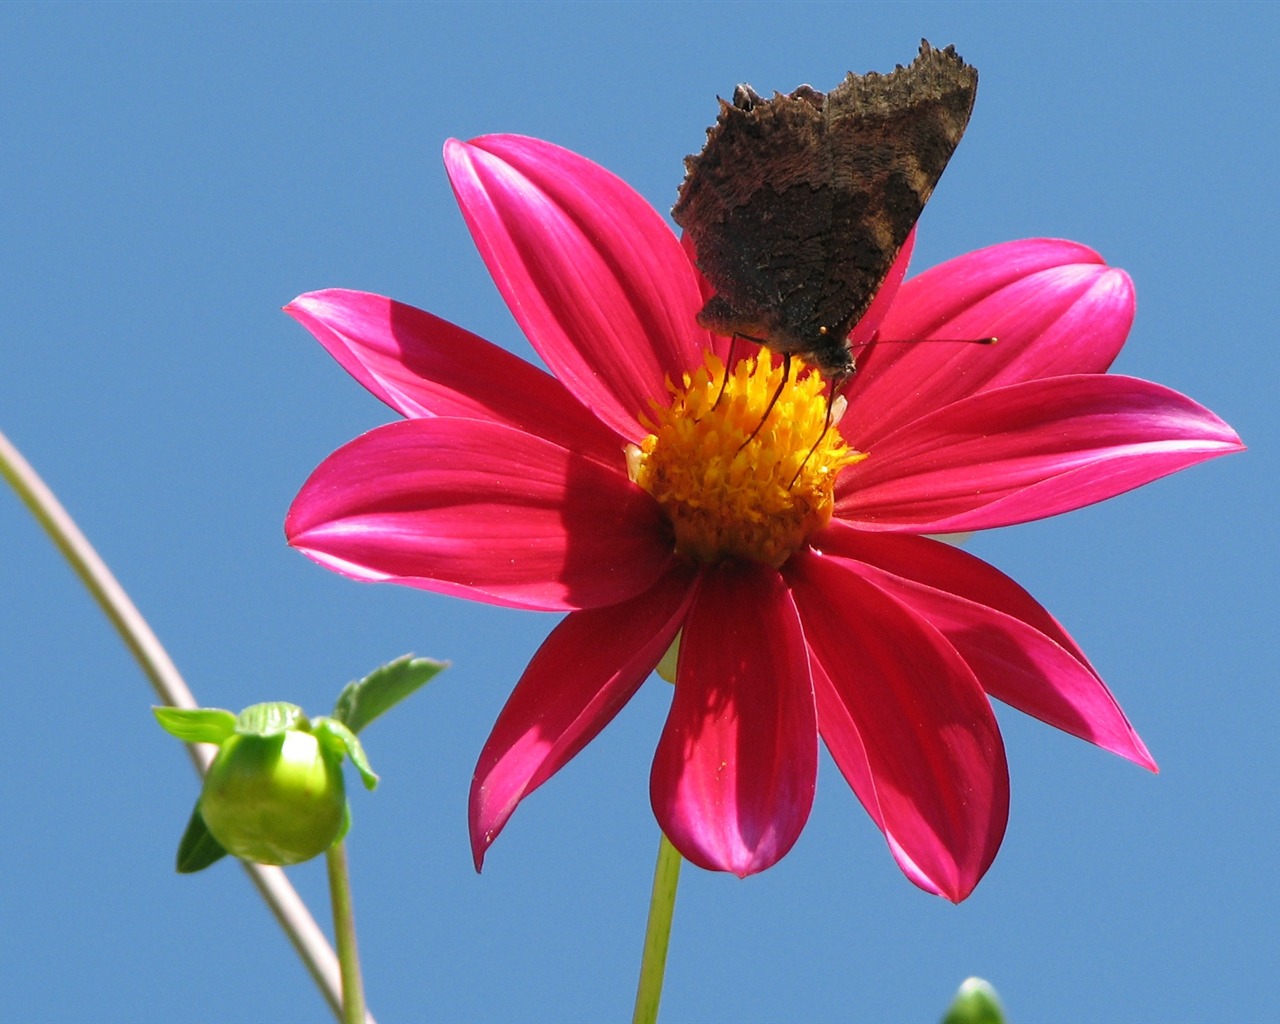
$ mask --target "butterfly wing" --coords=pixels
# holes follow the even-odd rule
[[[976,93],[977,73],[949,47],[939,51],[922,42],[920,54],[910,66],[885,74],[850,75],[828,95],[806,87],[764,101],[748,87],[739,86],[732,105],[725,103],[701,153],[686,160],[687,174],[672,214],[693,240],[698,265],[716,292],[699,315],[701,324],[724,335],[741,334],[761,339],[778,352],[802,354],[826,369],[848,368],[847,333],[871,303],[966,128]]]
[[[814,156],[822,150],[824,96],[808,87],[764,101],[748,86],[738,86],[732,105],[721,102],[721,112],[701,154],[686,159],[687,175],[672,215],[693,240],[699,266],[716,292],[699,317],[704,326],[728,336],[737,333],[769,342],[780,351],[799,351],[807,346],[791,338],[816,318],[820,295],[809,285],[824,269],[832,224],[834,195],[830,189],[815,188]]]

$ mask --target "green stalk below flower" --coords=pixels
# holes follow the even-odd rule
[[[633,1024],[656,1024],[664,979],[666,961],[682,857],[662,833],[656,863],[633,1019]]]

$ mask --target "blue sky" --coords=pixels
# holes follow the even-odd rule
[[[1000,857],[972,897],[958,908],[920,892],[900,875],[873,825],[825,758],[809,827],[781,865],[747,881],[686,868],[676,913],[663,1020],[934,1020],[966,974],[990,978],[1018,1021],[1264,1020],[1277,1006],[1276,615],[1276,261],[1279,65],[1267,52],[1280,23],[1273,5],[668,5],[6,5],[0,8],[0,427],[45,476],[127,588],[205,704],[234,708],[273,698],[325,712],[342,684],[406,650],[454,661],[428,690],[363,736],[384,784],[371,796],[353,786],[355,896],[371,1007],[383,1021],[590,1021],[629,1015],[657,837],[646,778],[670,691],[651,684],[571,766],[522,806],[477,877],[468,854],[464,804],[474,761],[505,696],[555,617],[494,609],[397,588],[361,586],[321,570],[284,545],[281,523],[294,492],[326,453],[390,417],[279,309],[297,293],[335,285],[376,291],[428,309],[523,355],[531,355],[470,242],[439,161],[444,139],[507,130],[562,143],[617,172],[665,212],[721,96],[743,80],[765,93],[909,61],[922,38],[955,46],[982,74],[972,124],[920,224],[915,268],[1003,239],[1055,235],[1090,244],[1136,280],[1139,316],[1116,370],[1176,387],[1228,419],[1252,449],[1063,518],[974,537],[969,549],[1019,580],[1064,623],[1094,660],[1162,767],[1158,777],[999,707],[1014,782],[1011,821]],[[152,722],[149,691],[123,647],[16,500],[0,496],[0,673],[7,697],[0,941],[7,1019],[53,1021],[325,1020],[327,1010],[239,871],[226,862],[194,878],[175,875],[171,858],[198,787],[180,747]],[[291,873],[315,909],[324,913],[323,868],[313,863]]]

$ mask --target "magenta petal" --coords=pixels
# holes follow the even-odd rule
[[[1003,745],[990,705],[973,674],[949,642],[924,620],[851,570],[848,563],[803,550],[785,566],[812,655],[821,669],[813,675],[822,735],[838,766],[884,834],[905,873],[924,888],[958,903],[968,895],[994,860],[1007,824],[1009,788]]]
[[[469,815],[472,846],[477,871],[481,868],[485,853],[519,804],[590,742],[630,699],[670,645],[679,628],[692,593],[692,572],[679,566],[652,588],[625,603],[571,613],[548,637],[530,663],[504,707],[480,755],[472,783]]]
[[[429,418],[400,421],[375,429],[336,451],[315,470],[296,498],[285,522],[288,542],[324,566],[360,580],[396,582],[497,604],[545,610],[565,610],[616,603],[641,593],[663,576],[673,559],[669,527],[657,504],[623,474],[541,439],[499,424],[475,420]]]
[[[815,541],[823,553],[857,561],[851,569],[924,618],[943,633],[974,672],[985,692],[1026,713],[1154,771],[1155,762],[1115,699],[1082,652],[1057,621],[1018,584],[983,561],[949,545],[921,537],[861,532],[836,523]]]
[[[904,283],[880,327],[880,338],[893,340],[869,350],[846,394],[854,413],[845,425],[845,433],[856,447],[871,446],[895,428],[935,409],[982,391],[1043,377],[1105,371],[1123,345],[1134,317],[1135,302],[1132,284],[1125,272],[1106,267],[1096,253],[1074,243],[1037,239],[994,246],[944,263]],[[998,337],[995,346],[917,341],[933,338],[968,339]]]
[[[807,654],[796,610],[778,572],[756,563],[705,569],[682,635],[674,698],[652,767],[651,796],[654,812],[665,834],[685,858],[707,869],[731,871],[741,877],[768,868],[786,854],[800,834],[812,805],[817,769],[817,725]]]
[[[946,897],[947,893],[929,874],[931,866],[927,861],[923,869],[913,861],[909,853],[896,840],[893,830],[887,827],[877,794],[875,781],[862,738],[848,712],[835,696],[836,691],[819,661],[812,657],[810,664],[821,721],[821,734],[839,769],[884,837],[896,862],[907,877],[920,888],[932,894]],[[942,872],[933,867],[933,874],[946,877],[955,873],[950,864]]]
[[[445,160],[452,185],[480,253],[517,321],[546,363],[571,392],[619,434],[635,442],[645,435],[636,418],[649,410],[648,398],[666,399],[665,380],[698,364],[710,340],[694,319],[700,303],[697,281],[674,234],[653,208],[623,181],[587,159],[545,142],[520,136],[496,135],[445,145]]]
[[[865,529],[941,533],[991,528],[1043,518],[1103,500],[1204,460],[1244,449],[1236,433],[1211,412],[1181,394],[1150,382],[1126,377],[1094,374],[1038,380],[979,394],[913,422],[871,448],[869,458],[840,477],[836,517]]]
[[[377,397],[405,417],[441,416],[486,419],[533,433],[568,448],[620,466],[623,441],[604,427],[550,375],[487,341],[429,313],[378,295],[343,289],[331,289],[301,295],[284,309],[307,328],[347,371]]]

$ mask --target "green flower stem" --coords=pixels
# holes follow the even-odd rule
[[[167,653],[126,593],[51,491],[7,438],[0,432],[0,472],[73,569],[108,618],[144,672],[161,702],[172,707],[196,709],[199,705]],[[279,868],[241,862],[251,879],[335,1013],[342,1013],[342,987],[337,957],[304,902]],[[198,772],[203,775],[213,757],[207,746],[190,744],[187,749]]]
[[[365,1024],[366,1014],[364,990],[359,961],[348,862],[345,841],[339,841],[326,852],[330,895],[343,991],[343,1010],[341,1018],[343,1024]]]
[[[659,1010],[671,927],[682,859],[665,835],[661,834],[657,858],[633,1019],[633,1024],[655,1024]]]

